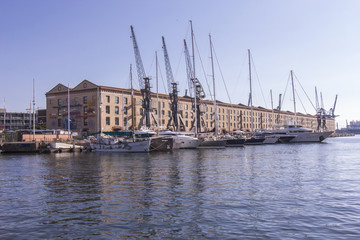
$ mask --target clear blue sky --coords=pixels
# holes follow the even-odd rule
[[[302,0],[285,1],[257,0],[246,1],[236,0],[170,1],[106,0],[0,0],[0,87],[1,108],[4,97],[8,111],[26,111],[32,98],[32,78],[36,80],[36,97],[37,107],[45,108],[45,93],[59,83],[74,87],[85,78],[100,85],[129,88],[129,63],[135,64],[132,43],[130,37],[130,26],[133,24],[147,74],[155,78],[154,55],[157,50],[164,82],[166,80],[161,43],[161,35],[165,37],[175,79],[180,83],[180,94],[183,95],[186,87],[186,71],[183,50],[183,38],[190,39],[189,20],[192,19],[198,48],[197,59],[201,56],[204,67],[197,61],[197,77],[207,86],[203,71],[211,80],[209,41],[208,35],[211,33],[215,50],[223,76],[233,103],[247,103],[249,91],[248,74],[246,55],[247,49],[251,49],[255,69],[253,70],[254,88],[254,105],[271,107],[269,89],[273,90],[275,106],[277,106],[279,93],[284,93],[291,68],[314,103],[314,86],[322,93],[326,110],[334,104],[335,94],[339,95],[335,113],[341,115],[338,119],[339,127],[344,126],[346,120],[360,120],[359,95],[360,83],[360,1]],[[217,99],[229,102],[218,66],[216,63]],[[297,90],[307,113],[315,113],[299,86]],[[284,102],[285,109],[292,110],[292,98],[288,88]],[[298,99],[298,111],[305,112]],[[160,91],[165,93],[162,82],[160,77]],[[152,84],[155,91],[155,80]]]

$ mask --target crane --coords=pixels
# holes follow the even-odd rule
[[[164,36],[162,36],[162,40],[164,55],[166,71],[167,81],[171,107],[171,112],[172,112],[171,116],[167,125],[167,128],[169,128],[171,124],[172,121],[175,132],[179,130],[179,121],[178,114],[179,116],[178,109],[178,87],[177,89],[178,84],[174,81],[174,78],[168,54]],[[186,127],[182,125],[183,129]]]
[[[141,89],[141,93],[143,98],[142,105],[143,110],[144,108],[143,115],[140,120],[139,124],[139,128],[143,125],[143,121],[145,117],[146,123],[146,128],[150,128],[151,124],[150,119],[150,110],[151,112],[150,105],[151,100],[150,81],[150,77],[146,76],[144,68],[139,49],[136,39],[133,27],[131,24],[131,36],[133,44],[137,70],[139,82],[139,85]]]
[[[192,109],[195,110],[196,114],[196,119],[198,119],[196,127],[200,130],[201,129],[201,125],[205,125],[204,120],[200,118],[202,113],[200,110],[200,100],[205,98],[206,96],[205,92],[199,80],[195,77],[194,72],[192,66],[190,55],[187,47],[186,40],[184,40],[184,49],[187,71],[188,83],[189,87],[190,95],[194,99],[192,105]],[[192,122],[192,127],[194,127],[194,122],[196,121]],[[193,97],[194,92],[195,93],[195,97]],[[202,124],[200,124],[200,119],[201,121]]]

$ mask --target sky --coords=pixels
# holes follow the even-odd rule
[[[157,52],[160,72],[159,77],[159,92],[166,93],[166,74],[161,39],[164,35],[175,80],[179,83],[180,95],[184,95],[187,83],[183,41],[185,38],[191,50],[190,21],[192,19],[196,45],[195,50],[196,75],[206,90],[207,99],[211,99],[212,80],[209,37],[211,33],[215,56],[214,60],[216,89],[216,97],[219,101],[247,104],[249,93],[248,49],[251,50],[253,97],[253,105],[271,108],[270,90],[272,90],[274,107],[278,106],[279,94],[283,94],[283,110],[293,110],[293,99],[289,82],[290,69],[294,72],[297,108],[298,112],[316,114],[311,104],[315,104],[315,86],[322,95],[325,109],[333,108],[336,94],[338,99],[335,111],[339,128],[345,127],[346,121],[360,120],[359,95],[360,83],[360,0],[294,0],[290,1],[278,0],[183,0],[179,1],[159,0],[0,0],[0,107],[5,103],[8,112],[24,111],[28,109],[33,96],[33,79],[35,79],[35,96],[37,108],[45,108],[45,94],[59,83],[73,87],[85,79],[99,85],[126,88],[130,87],[129,72],[129,65],[133,63],[134,73],[136,77],[134,52],[131,38],[130,25],[134,26],[135,32],[146,74],[152,77],[152,90],[156,91],[156,75],[155,52]]]

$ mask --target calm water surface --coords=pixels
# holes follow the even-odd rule
[[[360,239],[360,137],[355,137],[327,139],[325,144],[312,144],[249,146],[244,148],[188,150],[181,150],[168,153],[133,154],[66,153],[46,155],[0,155],[0,239],[209,239]]]

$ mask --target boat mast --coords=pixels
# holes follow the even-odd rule
[[[5,97],[4,100],[3,104],[4,108],[4,116],[3,129],[4,133],[5,131],[6,124],[5,126],[6,120],[6,106]]]
[[[215,83],[214,68],[213,59],[213,55],[212,48],[213,48],[212,44],[211,35],[209,34],[210,45],[211,59],[212,72],[213,84],[213,88],[214,104],[214,108],[215,126],[215,135],[217,138],[218,134],[218,125],[217,108],[216,100]]]
[[[296,107],[295,92],[293,77],[293,72],[292,69],[290,73],[291,73],[292,89],[293,95],[294,111],[294,115],[295,119],[294,120],[294,124],[297,125],[297,118]]]
[[[33,140],[35,143],[35,80],[33,77]]]
[[[272,119],[271,123],[272,125],[272,129],[274,129],[274,112],[273,101],[272,90],[270,89],[271,102],[272,114]]]
[[[156,87],[157,95],[156,93],[157,99],[156,105],[157,107],[157,129],[159,132],[159,122],[160,124],[159,119],[159,102],[158,87],[158,61],[157,52],[155,52],[156,58]]]
[[[250,89],[250,97],[249,95],[250,99],[251,113],[251,133],[253,133],[254,129],[253,120],[254,122],[253,115],[253,111],[252,94],[252,87],[251,70],[251,60],[250,49],[248,49],[248,53],[249,69],[249,73]]]
[[[70,98],[69,83],[68,85],[68,102],[67,100],[68,104],[67,103],[68,110],[68,140],[70,140]]]
[[[133,85],[132,70],[132,66],[130,63],[130,72],[131,88],[131,100],[132,116],[132,135],[134,143],[135,141],[135,118],[134,115],[135,117],[134,109],[135,111],[134,104],[133,89]]]
[[[194,93],[195,111],[195,118],[194,123],[195,137],[197,137],[197,131],[198,133],[197,124],[198,121],[197,116],[197,88],[194,81],[193,80],[194,88]],[[196,76],[195,73],[195,62],[194,45],[194,35],[193,31],[192,20],[190,20],[191,31],[192,45],[193,69],[193,77],[195,81]]]

